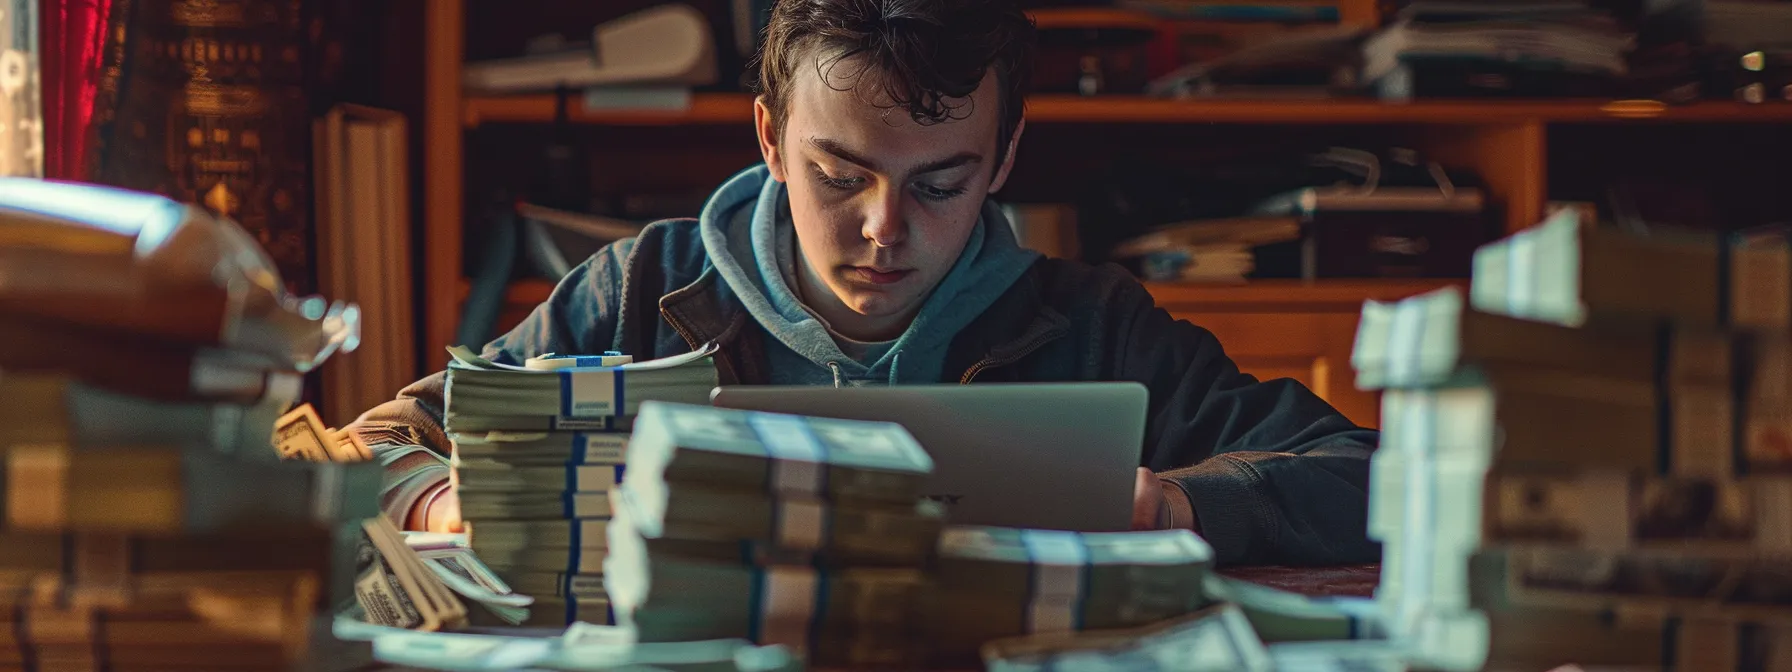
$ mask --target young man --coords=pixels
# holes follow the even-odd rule
[[[601,251],[572,272],[522,324],[485,347],[484,357],[515,363],[535,354],[622,351],[644,358],[674,355],[715,340],[722,383],[850,385],[954,382],[1132,380],[1150,388],[1147,432],[1135,498],[1134,526],[1195,528],[1208,539],[1222,563],[1312,564],[1375,561],[1379,549],[1366,538],[1366,482],[1376,433],[1355,426],[1301,385],[1289,380],[1261,382],[1239,372],[1210,333],[1157,309],[1143,287],[1122,269],[1047,259],[1018,247],[1000,210],[987,198],[1006,182],[1024,127],[1022,110],[1034,27],[1011,0],[782,0],[775,7],[759,62],[761,89],[754,116],[764,163],[732,177],[712,197],[697,220],[659,222]],[[412,528],[451,525],[455,509],[440,463],[414,451],[392,462],[386,510]],[[419,444],[441,451],[448,445],[440,427],[442,377],[437,373],[362,417],[359,428],[408,426]]]

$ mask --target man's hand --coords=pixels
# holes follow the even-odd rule
[[[1156,475],[1146,467],[1140,467],[1136,472],[1132,519],[1131,525],[1133,530],[1148,530],[1161,529],[1165,523],[1163,490]]]
[[[1192,508],[1192,504],[1180,488],[1164,481],[1147,468],[1141,467],[1136,472],[1132,520],[1132,530],[1188,529],[1200,532],[1199,523]]]

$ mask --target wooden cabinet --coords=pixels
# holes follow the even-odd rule
[[[1156,302],[1178,319],[1184,319],[1213,333],[1241,370],[1263,380],[1288,377],[1302,383],[1357,424],[1371,428],[1379,426],[1379,395],[1356,389],[1349,358],[1363,301],[1368,300],[1393,300],[1446,286],[1448,282],[1396,281],[1334,281],[1319,283],[1260,281],[1242,287],[1148,284]]]

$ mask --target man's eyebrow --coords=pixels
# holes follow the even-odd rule
[[[877,168],[875,162],[852,151],[838,141],[825,138],[812,138],[808,142],[813,146],[822,151],[848,162],[876,172]]]
[[[843,160],[875,172],[880,172],[875,162],[849,149],[838,141],[825,138],[810,138],[809,143],[818,149]],[[911,171],[911,175],[919,175],[981,162],[984,156],[974,152],[961,152],[951,156],[927,162]]]

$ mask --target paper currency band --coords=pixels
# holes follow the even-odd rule
[[[607,540],[607,530],[608,518],[604,519],[575,519],[567,521],[569,525],[569,547],[565,573],[576,574],[584,572],[587,568],[584,564],[583,541],[587,536]],[[598,529],[586,530],[587,525]],[[601,564],[601,554],[598,559]]]
[[[585,488],[587,479],[584,474],[594,474],[593,478],[604,481],[606,486],[605,491],[611,486],[622,483],[625,471],[625,465],[594,465],[570,464],[563,467],[565,472],[564,491],[569,492],[575,492],[596,491]],[[607,471],[608,475],[603,474]]]
[[[572,433],[571,458],[568,464],[583,464],[589,462],[593,453],[591,432],[577,431]],[[597,452],[600,457],[607,459],[617,459],[626,449],[626,435],[620,440],[614,439],[615,434],[603,433],[611,438],[600,441],[597,447]],[[617,480],[620,482],[620,472]]]
[[[781,644],[800,652],[807,652],[822,618],[817,617],[827,600],[827,574],[825,570],[803,567],[773,566],[756,570],[749,602],[751,621],[748,625],[748,640],[762,645]]]
[[[796,416],[772,413],[748,412],[747,422],[767,454],[768,481],[774,497],[772,501],[772,535],[780,546],[802,550],[816,550],[825,546],[831,525],[831,510],[825,501],[827,473],[826,466],[827,450],[804,420]]]
[[[766,452],[771,487],[774,493],[819,496],[825,491],[827,449],[815,436],[805,421],[796,416],[772,413],[748,412],[747,422]]]
[[[625,370],[613,367],[561,369],[556,371],[560,384],[561,415],[567,417],[615,416],[626,413],[626,395]]]
[[[1023,624],[1027,633],[1077,631],[1083,628],[1083,602],[1087,594],[1089,552],[1082,535],[1075,532],[1023,528],[1020,532],[1022,546],[1028,555],[1029,587]]]
[[[581,621],[582,607],[581,597],[596,597],[574,591],[575,580],[581,577],[562,574],[560,584],[560,595],[565,605],[564,615],[565,623],[569,625]],[[616,623],[614,608],[606,593],[601,597],[605,607],[606,625],[611,625]]]
[[[607,493],[603,492],[594,493],[590,492],[562,491],[560,495],[563,509],[560,515],[562,518],[579,520],[597,518],[608,518],[610,514]],[[596,509],[602,509],[604,513],[597,513]]]
[[[1657,424],[1656,470],[1659,475],[1674,475],[1680,470],[1692,465],[1677,465],[1674,458],[1678,448],[1673,372],[1678,330],[1673,323],[1663,320],[1656,327],[1656,349],[1653,374]],[[1749,472],[1747,445],[1747,420],[1750,414],[1749,391],[1751,368],[1748,361],[1749,341],[1746,336],[1731,337],[1727,345],[1728,353],[1729,386],[1726,391],[1731,411],[1728,421],[1729,437],[1730,474],[1737,477],[1746,476]],[[1719,306],[1728,306],[1726,300]]]
[[[614,367],[632,363],[633,358],[618,351],[607,351],[600,355],[572,355],[546,354],[529,359],[532,362],[540,362],[554,368]]]

